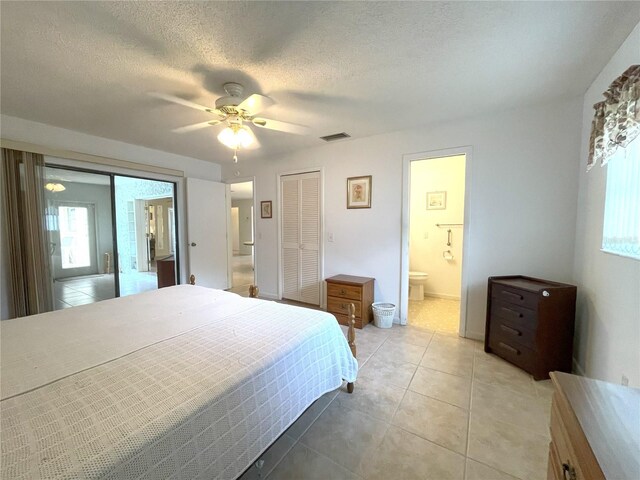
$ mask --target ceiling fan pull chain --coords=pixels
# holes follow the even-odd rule
[[[237,146],[234,150],[234,154],[233,159],[234,163],[237,163],[238,162],[237,151],[238,151]]]

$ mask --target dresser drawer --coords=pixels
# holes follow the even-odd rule
[[[353,303],[355,307],[355,317],[362,317],[362,309],[361,302],[353,300],[340,298],[330,297],[330,295],[327,299],[327,311],[331,313],[338,314],[348,315],[349,313],[348,309],[350,304]]]
[[[496,283],[493,285],[492,292],[492,297],[512,304],[535,310],[537,309],[539,299],[537,294],[535,293],[508,287]]]
[[[550,431],[552,439],[551,447],[553,447],[552,454],[550,460],[555,463],[553,469],[557,472],[562,472],[563,477],[570,478],[574,478],[577,480],[586,479],[579,466],[574,447],[571,442],[571,438],[564,425],[564,419],[557,407],[556,399],[554,398],[551,410],[550,425]]]
[[[506,320],[509,324],[533,330],[537,328],[538,319],[536,311],[532,310],[516,304],[505,302],[496,298],[495,297],[491,303],[491,319],[498,317]]]
[[[327,295],[333,297],[337,297],[349,299],[354,300],[361,300],[362,288],[357,286],[345,285],[341,284],[327,283]]]
[[[532,371],[535,361],[535,354],[533,350],[523,346],[516,342],[515,343],[511,337],[505,335],[498,331],[492,333],[489,344],[490,347],[493,352],[506,360],[528,371]]]
[[[528,328],[523,328],[523,326],[517,322],[513,322],[498,316],[492,316],[490,323],[490,329],[511,342],[515,342],[521,345],[535,350],[536,344],[535,345],[536,335],[535,331]]]

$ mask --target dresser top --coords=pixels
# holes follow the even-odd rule
[[[560,372],[552,372],[551,377],[557,391],[567,399],[606,478],[640,478],[640,461],[638,453],[640,449],[640,389],[632,388]]]
[[[567,284],[545,280],[524,276],[500,276],[498,277],[490,277],[490,280],[494,283],[517,288],[536,293],[544,289],[563,288],[576,288],[575,286]]]
[[[374,278],[367,277],[363,277],[347,275],[341,275],[337,275],[326,279],[327,282],[331,282],[344,284],[357,285],[363,285],[370,282],[374,281]]]

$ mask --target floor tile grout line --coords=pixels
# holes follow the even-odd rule
[[[341,464],[337,462],[330,457],[318,451],[300,440],[299,443],[301,443],[304,447],[321,456],[327,459],[332,463],[349,472],[354,475],[359,479],[363,479],[363,477],[359,474],[355,472]],[[386,431],[385,434],[386,436]]]

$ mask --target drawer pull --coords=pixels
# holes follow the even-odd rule
[[[511,298],[516,298],[520,301],[524,300],[524,297],[521,295],[513,293],[513,292],[502,290],[501,294],[508,296],[513,297]]]
[[[567,461],[567,462],[562,464],[563,476],[564,480],[576,480],[576,473],[575,468],[571,466],[569,462]]]
[[[346,310],[348,308],[348,304],[342,303],[341,305],[341,309]]]
[[[347,292],[343,289],[340,290],[340,295],[345,295],[346,293]]]
[[[502,310],[508,313],[516,316],[519,318],[523,318],[523,314],[522,313],[512,309],[505,307],[501,307]]]
[[[503,331],[517,336],[521,336],[523,334],[519,330],[512,328],[503,324],[501,324],[500,327]]]
[[[515,348],[502,342],[499,342],[499,345],[506,350],[507,350],[514,354],[518,355],[520,354],[519,350],[518,350]]]

